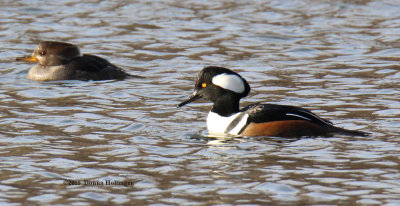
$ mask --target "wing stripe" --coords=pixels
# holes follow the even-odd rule
[[[327,124],[332,125],[332,122],[329,121],[322,118],[318,116],[313,113],[306,110],[307,111],[302,111],[305,113],[323,122]]]
[[[306,120],[310,121],[312,120],[308,118],[300,115],[299,114],[287,113],[286,112],[286,116],[293,116],[301,118]]]

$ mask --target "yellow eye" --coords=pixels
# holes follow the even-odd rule
[[[202,85],[202,88],[204,88],[208,85],[206,83],[202,83],[201,87]]]

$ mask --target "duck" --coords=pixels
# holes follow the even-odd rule
[[[130,77],[141,77],[139,76],[129,74],[122,69],[112,64],[105,59],[94,55],[86,54],[81,54],[79,47],[70,43],[53,41],[43,41],[38,45],[30,56],[26,57],[20,57],[16,58],[17,61],[34,62],[38,63],[31,68],[28,73],[27,78],[31,80],[40,81],[72,80],[113,80],[111,79],[120,80]]]
[[[248,95],[250,91],[250,87],[247,81],[239,74],[227,68],[214,66],[209,66],[200,71],[195,82],[194,93],[186,100],[177,105],[178,108],[200,99],[204,99],[212,102],[213,105],[207,117],[207,131],[212,135],[255,136],[290,137],[305,137],[328,136],[336,134],[355,136],[368,136],[368,133],[360,131],[346,129],[334,126],[332,122],[322,118],[310,111],[304,108],[294,106],[262,103],[253,103],[241,109],[239,106],[240,100]]]

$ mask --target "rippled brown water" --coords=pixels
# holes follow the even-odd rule
[[[162,205],[303,205],[400,205],[399,140],[400,125],[399,62],[400,3],[396,1],[369,0],[341,1],[151,1],[72,1],[0,1],[0,118],[0,201],[2,205],[55,205],[109,204]],[[343,127],[371,132],[371,137],[350,137],[342,136],[295,140],[276,138],[211,139],[206,137],[205,118],[211,104],[199,103],[178,109],[174,106],[192,93],[193,81],[199,70],[208,65],[226,66],[240,72],[252,85],[252,92],[242,105],[259,101],[300,106],[307,108]],[[148,77],[121,81],[85,82],[80,81],[34,82],[26,79],[27,70],[33,65],[13,61],[16,57],[30,54],[40,40],[66,41],[79,45],[83,52],[101,56],[132,73]],[[123,181],[126,185],[92,185],[108,181]],[[69,185],[65,180],[80,181],[80,185]]]

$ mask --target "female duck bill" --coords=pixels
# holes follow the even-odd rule
[[[18,57],[17,56],[16,61],[25,61],[36,62],[39,60],[35,57],[33,56],[29,56],[27,57]]]

